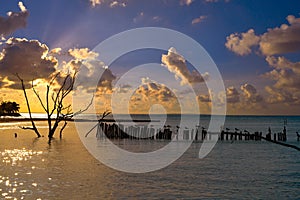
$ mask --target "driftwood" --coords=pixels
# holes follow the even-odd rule
[[[299,151],[300,151],[300,148],[297,146],[281,142],[273,140],[269,140],[265,137],[261,136],[261,138],[269,142],[280,145],[291,148],[295,149]]]
[[[109,111],[104,111],[101,117],[98,121],[98,123],[87,132],[85,136],[86,138],[88,136],[90,132],[92,132],[93,129],[100,125],[100,124],[104,119],[106,117],[112,113]]]

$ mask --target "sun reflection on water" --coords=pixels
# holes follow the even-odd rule
[[[12,166],[16,165],[18,161],[26,161],[32,158],[32,156],[39,155],[40,155],[44,152],[40,151],[27,150],[24,148],[22,149],[15,149],[11,150],[5,149],[4,152],[1,152],[2,158],[2,162],[7,164],[11,163],[11,167]],[[32,166],[33,170],[35,167],[36,166]]]
[[[21,149],[5,149],[4,151],[0,151],[0,159],[3,163],[2,168],[3,172],[1,172],[0,179],[0,199],[28,199],[26,198],[32,199],[33,189],[39,187],[38,183],[34,182],[32,175],[35,169],[37,169],[33,162],[28,162],[35,158],[41,156],[43,153],[43,151],[36,151],[29,149],[23,148]],[[44,162],[44,158],[40,161]],[[31,165],[28,167],[23,167],[29,165]],[[35,199],[40,199],[39,197]]]

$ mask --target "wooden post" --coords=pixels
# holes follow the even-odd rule
[[[188,138],[189,134],[189,130],[184,130],[183,133],[183,139],[185,140],[189,140],[189,136]]]
[[[240,131],[239,136],[239,140],[242,140],[242,131]]]
[[[286,126],[284,124],[283,135],[283,139],[282,137],[283,141],[287,141],[287,135]],[[285,123],[286,125],[286,122]]]
[[[259,135],[259,140],[263,139],[262,138],[262,132],[260,132]]]
[[[154,139],[155,129],[154,128],[150,128],[150,133],[151,139]]]
[[[220,140],[223,141],[224,139],[224,130],[221,131]]]

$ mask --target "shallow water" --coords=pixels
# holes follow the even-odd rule
[[[47,145],[47,138],[36,139],[33,132],[13,128],[0,130],[0,197],[4,199],[110,199],[151,199],[155,198],[166,199],[205,199],[209,198],[216,199],[300,199],[300,155],[298,151],[284,147],[261,141],[250,141],[218,142],[212,152],[202,160],[197,158],[201,143],[194,143],[182,157],[169,166],[161,170],[144,174],[132,174],[116,171],[105,166],[91,156],[83,146],[72,123],[65,129],[64,140],[55,139],[51,145]],[[141,140],[137,141],[124,143],[138,148],[150,142]],[[295,139],[289,142],[299,146],[299,144]],[[14,138],[13,132],[18,132],[18,138]],[[39,127],[44,127],[43,122],[39,122]]]

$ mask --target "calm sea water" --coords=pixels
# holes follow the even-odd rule
[[[142,174],[132,174],[116,171],[107,167],[91,156],[84,147],[78,137],[73,123],[69,124],[65,131],[63,140],[55,139],[51,146],[47,145],[47,138],[36,139],[32,132],[18,129],[18,126],[30,125],[26,122],[18,123],[0,123],[0,198],[7,199],[134,199],[300,199],[300,152],[289,148],[262,141],[219,141],[209,155],[203,159],[198,159],[198,154],[201,143],[194,143],[182,157],[169,166],[158,171]],[[242,130],[267,132],[269,125],[274,132],[283,130],[283,121],[287,119],[288,143],[300,146],[300,142],[297,141],[295,132],[300,130],[300,117],[228,116],[224,126],[231,129],[238,128]],[[146,140],[125,143],[139,148],[149,144]],[[175,125],[178,121],[179,116],[170,116],[166,122],[171,125]],[[207,126],[210,116],[201,116],[201,125]],[[38,126],[46,133],[46,122],[38,122]],[[13,132],[18,132],[18,138],[14,138]],[[147,118],[147,116],[139,116],[139,118]]]

